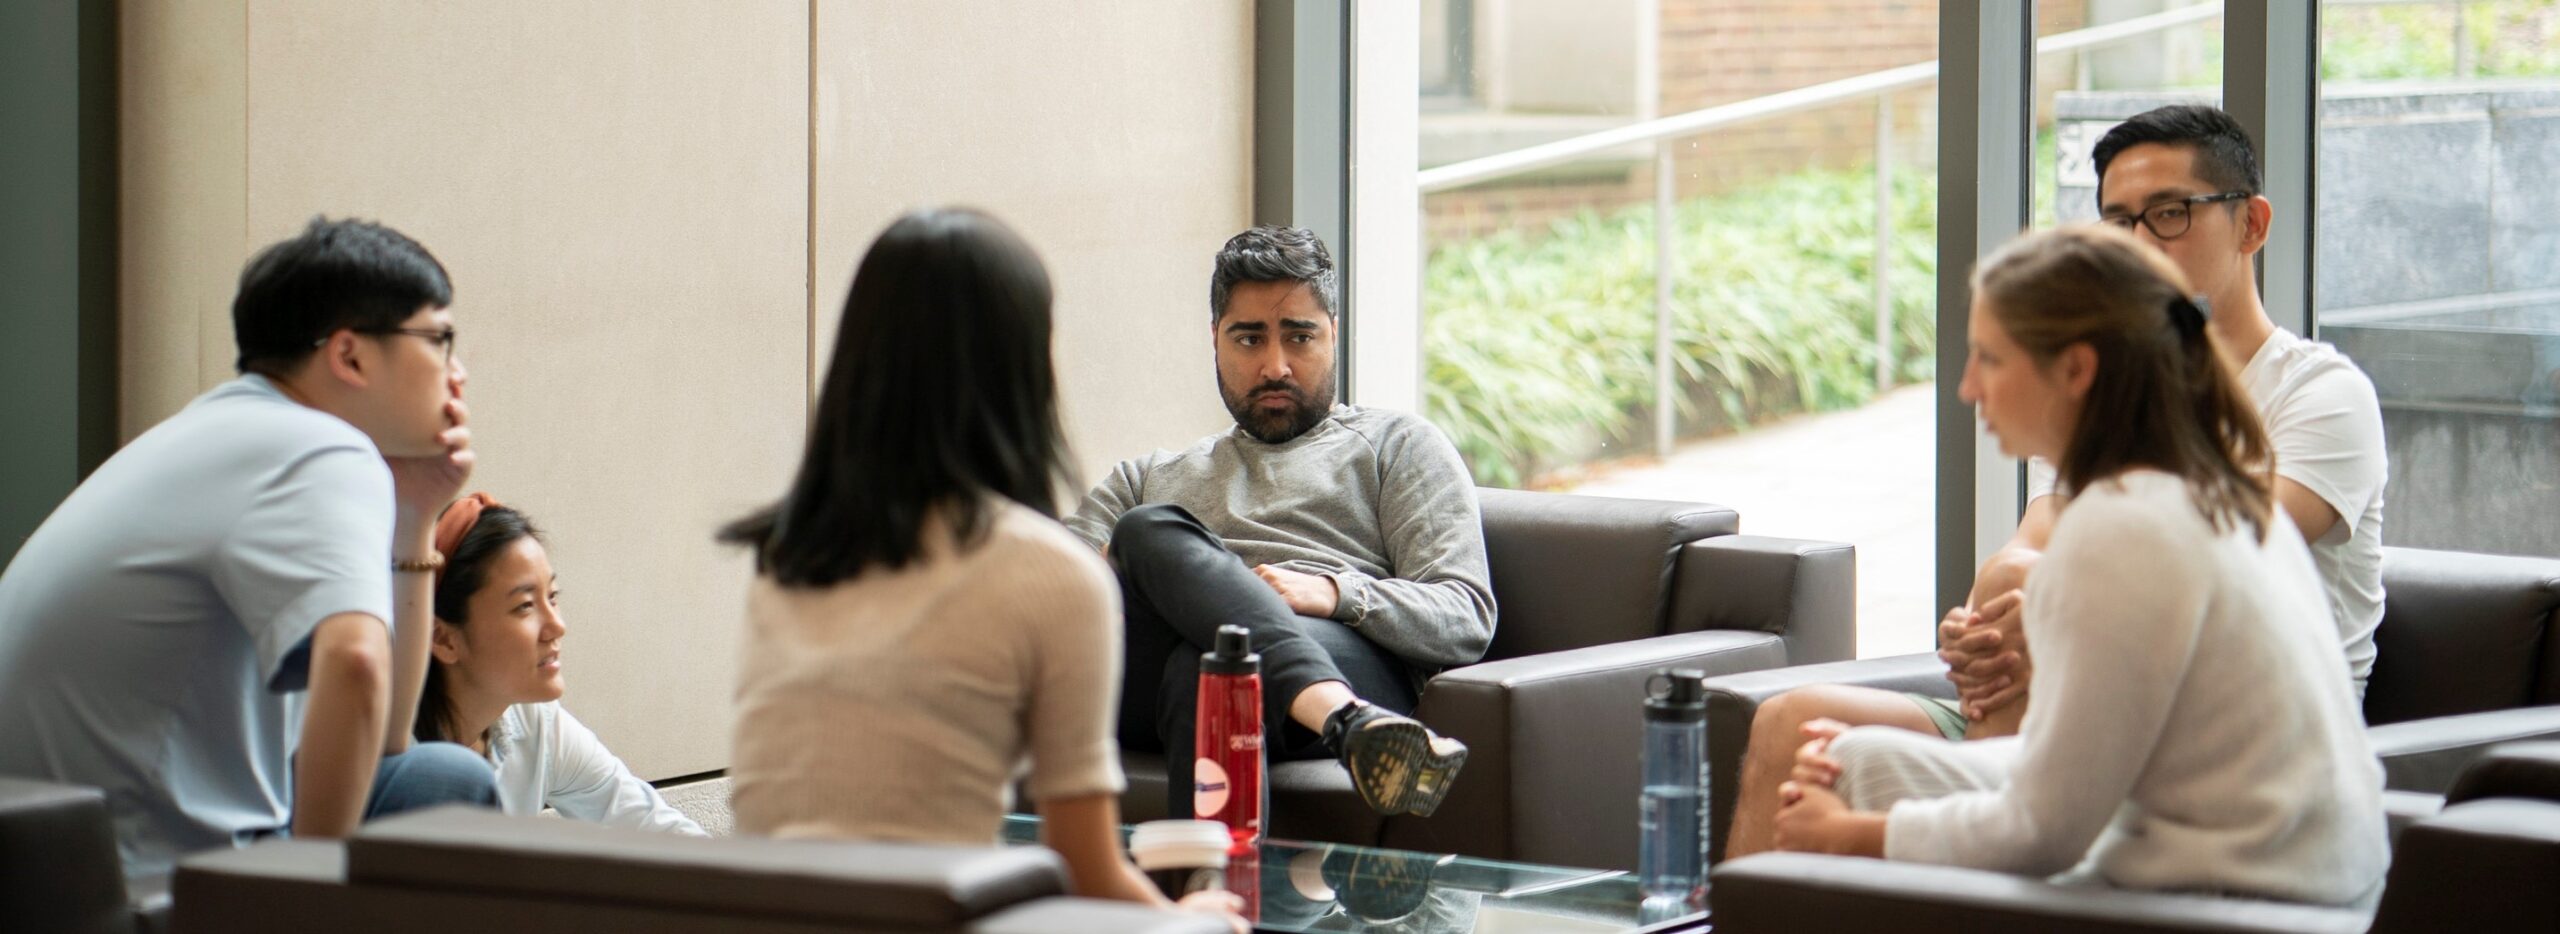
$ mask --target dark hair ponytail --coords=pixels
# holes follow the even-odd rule
[[[436,620],[459,627],[467,624],[470,599],[484,586],[491,561],[517,541],[529,538],[540,541],[542,534],[523,513],[510,507],[493,505],[485,508],[445,559],[445,564],[434,583],[432,605]],[[429,658],[412,733],[418,741],[461,742],[442,663]]]
[[[2272,449],[2254,405],[2216,349],[2217,341],[2206,326],[2208,309],[2187,294],[2184,277],[2165,256],[2120,230],[2098,224],[2031,233],[1984,259],[1972,282],[2010,337],[2041,365],[2076,343],[2094,350],[2098,371],[2056,466],[2063,488],[2074,491],[2132,468],[2149,467],[2183,478],[2199,511],[2216,532],[2244,522],[2263,542],[2272,512]]]

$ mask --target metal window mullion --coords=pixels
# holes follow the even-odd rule
[[[2033,29],[2028,5],[2008,0],[1959,0],[1940,7],[1938,286],[1936,411],[1937,503],[1936,589],[1939,607],[1964,603],[1978,562],[2011,536],[2020,512],[2024,476],[2017,462],[2000,454],[1957,394],[1967,349],[1970,272],[1975,261],[2015,235],[2026,224],[2029,205],[2028,151],[2032,124]],[[1895,624],[1927,624],[1932,621],[1891,621]]]
[[[2258,272],[2262,301],[2275,324],[2306,336],[2314,335],[2315,208],[2318,95],[2318,3],[2237,2],[2226,5],[2223,105],[2260,144],[2264,193],[2275,207],[2266,245],[2260,255]]]
[[[1270,0],[1256,5],[1252,222],[1308,227],[1327,243],[1336,257],[1345,296],[1343,352],[1347,354],[1352,337],[1348,301],[1352,246],[1346,239],[1349,210],[1349,174],[1351,9],[1346,0]]]

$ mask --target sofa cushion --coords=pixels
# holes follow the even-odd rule
[[[2555,867],[2560,867],[2560,803],[2517,798],[2495,798],[2450,805],[2440,815],[2417,822],[2399,836],[2383,897],[2371,929],[2378,934],[2444,931],[2546,933],[2560,929],[2560,890],[2553,886]]]
[[[2385,617],[2376,634],[2376,658],[2364,705],[2368,723],[2376,724],[2559,702],[2560,685],[2547,673],[2553,666],[2550,632],[2554,610],[2560,608],[2560,561],[2404,548],[2384,549]]]
[[[1479,493],[1492,583],[1499,611],[1496,634],[1486,659],[1501,659],[1650,637],[1664,633],[1679,547],[1689,541],[1738,531],[1738,515],[1727,506],[1481,489]]]
[[[457,806],[405,814],[365,825],[346,844],[346,878],[350,884],[419,887],[574,901],[584,899],[676,910],[944,929],[1024,901],[1064,891],[1060,859],[1045,847],[953,847],[842,841],[692,838],[570,821],[515,816]]]

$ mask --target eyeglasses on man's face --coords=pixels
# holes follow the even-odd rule
[[[439,346],[445,365],[450,366],[457,338],[457,331],[452,327],[448,326],[440,329],[400,328],[362,328],[350,329],[355,333],[378,336],[406,335],[430,341]],[[314,342],[314,347],[325,345],[327,339],[323,338]]]
[[[2202,205],[2248,198],[2250,193],[2243,191],[2227,191],[2158,202],[2134,213],[2119,213],[2103,215],[2099,220],[2130,232],[2138,225],[2148,228],[2159,240],[2171,240],[2183,235],[2191,228],[2195,208]]]

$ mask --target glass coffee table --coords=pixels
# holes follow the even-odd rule
[[[1633,873],[1546,866],[1340,844],[1264,839],[1255,865],[1231,864],[1228,887],[1245,896],[1258,932],[1398,932],[1402,934],[1510,934],[1514,932],[1568,934],[1696,932],[1710,930],[1704,913],[1662,918],[1645,907]],[[1009,845],[1038,842],[1038,818],[1019,814],[1007,816],[1002,836]]]

